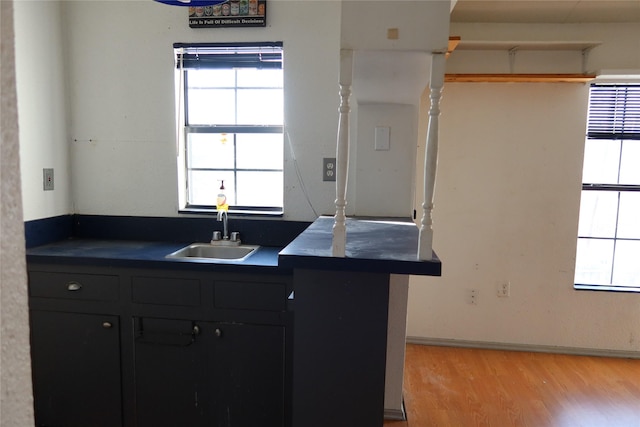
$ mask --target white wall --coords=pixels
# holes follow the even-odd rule
[[[440,155],[436,191],[434,247],[443,260],[442,278],[411,277],[408,335],[419,337],[567,346],[640,351],[640,301],[635,295],[575,292],[572,288],[587,87],[579,84],[446,84],[442,103]],[[60,28],[66,27],[69,63],[65,70],[70,108],[68,139],[71,152],[71,197],[64,196],[65,147],[60,127],[65,121],[62,95],[46,84],[48,69],[33,77],[48,108],[43,112],[35,101],[23,116],[22,91],[19,86],[22,120],[43,118],[42,131],[21,149],[23,169],[25,220],[65,213],[176,216],[176,192],[173,102],[172,42],[284,40],[287,129],[310,198],[317,213],[331,213],[335,196],[333,183],[321,182],[321,157],[334,157],[337,123],[340,2],[271,0],[267,29],[188,29],[185,10],[145,1],[63,1]],[[590,53],[587,70],[640,68],[640,37],[637,25],[577,25],[453,24],[450,33],[471,40],[573,40],[604,41]],[[60,72],[59,28],[47,24],[60,19],[54,2],[17,2],[18,45],[39,50],[53,65],[54,76]],[[285,206],[287,219],[312,220],[315,216],[302,193],[290,151],[286,149]],[[449,60],[449,72],[483,72],[484,57],[456,59],[455,53]],[[53,195],[41,191],[41,172],[53,158],[57,188]],[[511,281],[511,297],[502,300],[495,297],[498,282]],[[550,59],[539,58],[535,67],[552,72],[558,63],[556,54]],[[421,120],[417,166],[422,167],[426,123]],[[479,289],[478,306],[465,303],[465,289]],[[421,175],[417,174],[417,194],[421,194]],[[424,95],[420,117],[426,117]],[[36,98],[34,91],[24,99]]]
[[[67,130],[67,110],[65,86],[63,38],[60,5],[59,1],[30,1],[20,0],[15,2],[16,66],[19,115],[21,171],[24,212],[24,220],[30,220],[66,214],[71,211],[70,179],[70,169]],[[43,168],[54,168],[54,191],[43,191]]]
[[[172,55],[172,43],[177,42],[283,40],[285,48],[285,111],[287,144],[285,148],[285,218],[293,220],[313,220],[317,215],[334,212],[335,186],[329,182],[321,182],[321,158],[334,156],[338,114],[338,71],[342,7],[340,2],[273,0],[269,2],[267,28],[235,29],[189,29],[185,9],[172,7],[145,0],[122,2],[104,1],[62,2],[63,22],[52,5],[38,12],[52,23],[30,32],[23,30],[24,45],[54,44],[49,51],[61,58],[60,50],[68,58],[63,77],[56,76],[56,90],[63,90],[64,78],[68,86],[69,125],[64,138],[57,136],[54,143],[40,138],[34,147],[45,148],[27,153],[24,163],[41,164],[53,144],[56,154],[65,153],[65,143],[69,145],[71,167],[56,166],[56,177],[70,183],[70,196],[52,199],[67,206],[65,211],[87,214],[177,216],[177,192]],[[40,175],[24,188],[27,205],[34,205],[55,196],[41,191]],[[352,179],[348,194],[350,214],[354,214],[357,191],[369,194],[379,191],[373,182],[362,180],[356,188]],[[409,14],[407,9],[399,8],[392,24],[401,28],[401,42],[409,40],[408,25],[402,21]],[[28,19],[41,2],[29,2],[31,7],[23,6],[26,29],[33,21]],[[393,170],[407,170],[402,161],[387,155],[385,162]],[[403,187],[407,177],[390,173],[393,188]],[[23,81],[51,80],[50,76],[41,72]],[[398,202],[404,217],[410,213],[411,206],[404,200]],[[63,128],[65,116],[53,116],[50,121]],[[43,115],[32,105],[26,116],[37,117]],[[359,215],[376,215],[378,211],[359,208]],[[368,21],[359,20],[353,27],[368,28]],[[57,31],[65,27],[65,40],[61,41]],[[368,161],[358,163],[360,168],[369,168]],[[50,216],[43,212],[25,218]],[[51,130],[45,127],[39,133],[52,134]],[[26,164],[25,171],[40,168]],[[69,168],[70,180],[62,176]],[[416,106],[420,96],[416,93],[413,102]],[[358,154],[354,148],[352,155],[355,163]],[[51,111],[65,111],[62,106]]]
[[[44,119],[43,126],[22,126],[37,137],[26,136],[24,163],[26,220],[70,212],[83,214],[177,216],[177,191],[174,106],[173,42],[283,40],[285,49],[285,220],[313,220],[317,215],[334,213],[335,185],[321,180],[322,157],[334,157],[339,105],[338,82],[341,21],[343,10],[340,2],[316,0],[301,1],[273,0],[269,2],[266,28],[189,29],[186,9],[166,6],[149,0],[139,0],[123,2],[94,0],[78,2],[22,2],[21,51],[23,66],[21,98],[26,99],[23,116],[30,125]],[[362,190],[365,199],[379,191],[375,181],[362,179],[356,188],[353,174],[348,193],[348,213],[355,214],[357,192]],[[411,41],[410,25],[405,22],[412,13],[406,7],[394,9],[384,24],[400,27],[400,43]],[[41,177],[43,167],[54,167],[56,171],[56,192],[42,192]],[[412,171],[403,165],[406,159],[388,155],[384,163],[391,170]],[[46,57],[55,72],[28,67],[39,57]],[[388,179],[394,188],[404,188],[407,176],[390,173]],[[404,200],[395,202],[403,216],[410,215],[411,205]],[[56,96],[37,104],[43,86]],[[362,29],[371,28],[370,22],[358,18],[352,27]],[[358,215],[375,215],[380,213],[364,204]],[[357,163],[362,170],[380,166],[367,160]],[[353,96],[354,124],[359,100]],[[419,104],[419,90],[408,103]],[[435,3],[428,6],[446,12],[447,8]],[[355,164],[359,152],[353,149],[351,158]],[[386,36],[386,28],[376,28],[380,35]],[[55,202],[57,209],[44,209]],[[69,113],[65,115],[65,94]]]
[[[298,2],[274,0],[268,2],[267,28],[189,29],[186,8],[172,7],[146,0],[121,2],[106,1],[68,2],[64,4],[65,22],[69,35],[71,123],[72,186],[76,212],[85,214],[177,216],[177,188],[175,142],[173,51],[173,42],[207,42],[279,40],[284,41],[286,135],[291,145],[285,147],[285,218],[295,220],[314,220],[317,214],[329,213],[334,209],[335,185],[322,181],[322,157],[334,157],[337,125],[340,2],[310,1]],[[310,208],[295,170],[292,148],[315,211]]]
[[[413,165],[416,152],[418,113],[422,93],[429,82],[431,58],[429,53],[413,51],[383,50],[362,50],[354,52],[353,79],[350,122],[351,151],[347,211],[349,215],[410,218],[413,210],[415,169]],[[374,131],[376,126],[390,127],[390,150],[377,152],[374,147]]]
[[[401,217],[410,218],[413,199],[413,188],[410,184],[414,178],[414,170],[411,166],[415,160],[417,132],[417,107],[409,104],[359,104],[357,108],[357,116],[353,124],[356,128],[356,137],[352,142],[352,150],[356,158],[350,171],[355,194],[352,198],[355,212],[357,216]],[[379,151],[375,149],[375,130],[377,126],[388,127],[390,139],[389,150]]]
[[[342,0],[342,11],[341,42],[343,49],[364,49],[377,50],[398,49],[418,51],[446,50],[449,24],[450,0],[433,0],[416,2],[412,0],[396,0],[390,1],[368,0]],[[397,38],[389,37],[388,29],[397,29]]]
[[[447,83],[444,87],[440,125],[440,145],[434,217],[434,247],[443,262],[443,274],[441,278],[410,277],[408,335],[413,337],[625,351],[640,351],[640,298],[634,294],[573,291],[573,281],[588,85],[583,84]],[[623,25],[497,25],[457,24],[451,31],[463,39],[494,40],[597,40],[605,42],[591,52],[588,69],[640,69],[640,27]],[[463,61],[453,62],[449,66],[459,72],[481,72],[482,62]],[[497,298],[497,286],[504,281],[511,282],[511,295],[507,298]],[[466,303],[466,292],[469,288],[479,290],[477,306]],[[555,53],[545,65],[550,73],[557,64]],[[428,99],[423,97],[423,112],[428,106]],[[424,120],[419,133],[427,132]]]

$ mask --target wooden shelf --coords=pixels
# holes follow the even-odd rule
[[[450,36],[448,42],[448,46],[446,56],[447,58],[454,51],[460,42],[461,41],[461,37],[457,36]]]
[[[508,51],[513,50],[535,50],[542,51],[546,50],[565,51],[581,51],[590,49],[601,44],[601,42],[595,41],[491,41],[465,40],[458,43],[456,48],[459,50],[504,50]]]
[[[492,41],[470,40],[460,40],[460,37],[450,37],[448,55],[454,50],[459,51],[464,50],[487,51],[507,51],[514,54],[518,51],[573,51],[582,52],[584,56],[591,49],[601,44],[601,42],[593,41]],[[544,83],[557,82],[586,83],[596,78],[595,74],[572,73],[559,73],[521,74],[517,73],[495,74],[467,73],[463,74],[445,74],[445,82],[495,82],[499,83],[508,82]]]
[[[586,83],[594,79],[597,75],[593,74],[507,74],[445,74],[445,82],[489,82],[502,83],[506,82],[531,83]]]

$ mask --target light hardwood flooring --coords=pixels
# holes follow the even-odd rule
[[[456,427],[489,426],[501,427],[516,426],[549,427],[640,427],[640,360],[507,351],[436,347],[409,344],[407,348],[404,393],[407,421],[386,421],[383,427]]]

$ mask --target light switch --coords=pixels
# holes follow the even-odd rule
[[[386,151],[390,150],[390,127],[381,127],[379,126],[375,128],[374,146],[376,151]]]

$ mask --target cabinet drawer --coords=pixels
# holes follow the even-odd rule
[[[136,303],[165,305],[180,306],[200,306],[200,281],[196,279],[170,278],[148,277],[133,277],[132,282],[132,300]]]
[[[215,282],[214,299],[214,305],[219,308],[259,310],[282,311],[286,310],[286,286],[282,283],[238,282],[227,281]]]
[[[31,297],[39,297],[69,299],[104,301],[117,301],[119,294],[119,276],[86,274],[41,272],[29,272],[29,292]]]

